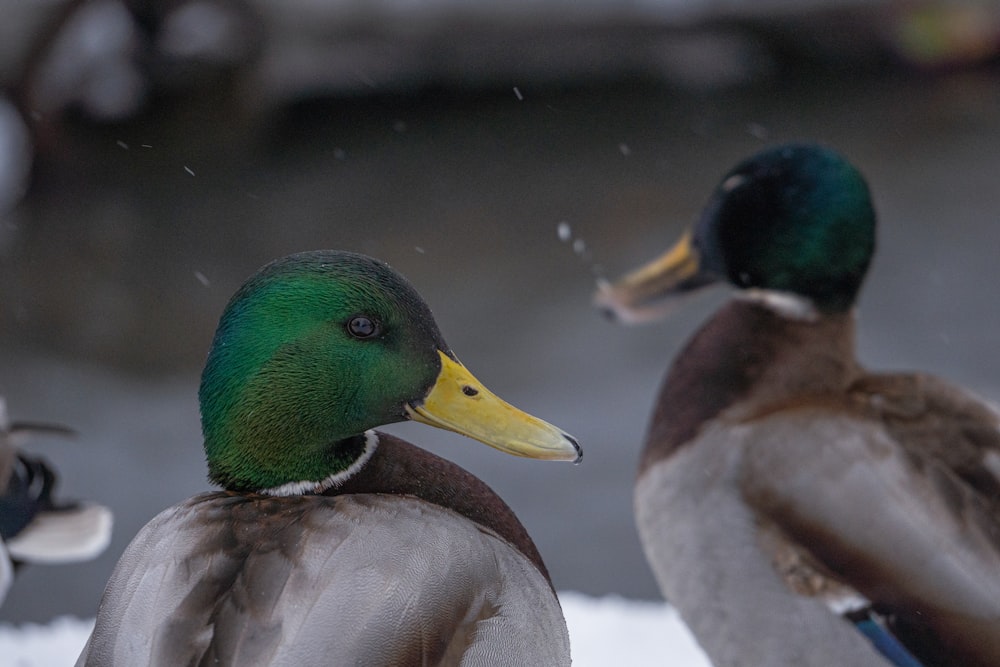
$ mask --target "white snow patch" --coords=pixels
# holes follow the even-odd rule
[[[618,596],[593,597],[574,592],[564,592],[558,594],[568,626],[574,667],[592,667],[614,665],[626,665],[630,667],[647,667],[669,665],[673,667],[711,667],[711,663],[680,618],[676,610],[667,603],[629,600]]]
[[[92,629],[94,621],[63,616],[43,625],[30,623],[17,626],[0,623],[0,654],[3,664],[12,667],[64,667],[74,663],[82,650]]]

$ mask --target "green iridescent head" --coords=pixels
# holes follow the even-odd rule
[[[725,175],[709,201],[697,225],[662,257],[599,291],[598,305],[628,321],[652,318],[671,297],[722,280],[742,289],[759,289],[805,297],[820,312],[841,312],[852,308],[875,249],[875,213],[866,181],[857,169],[835,151],[813,144],[790,144],[767,149],[743,161]]]
[[[458,363],[443,339],[427,305],[405,279],[382,262],[362,255],[336,251],[311,251],[288,256],[266,265],[238,290],[223,312],[202,376],[199,395],[204,439],[210,479],[228,489],[241,491],[318,490],[362,460],[371,445],[364,432],[380,425],[411,419],[454,430],[511,453],[539,458],[568,458],[564,433],[536,419],[520,431],[509,423],[519,418],[534,419],[505,404],[504,421],[490,416],[491,397],[499,402]],[[490,418],[501,424],[499,434]]]
[[[821,146],[797,144],[766,150],[739,164],[726,175],[710,200],[694,233],[693,244],[707,270],[719,274],[738,287],[755,287],[807,296],[821,310],[838,311],[848,309],[854,302],[875,249],[875,214],[867,184],[858,170],[837,153]]]

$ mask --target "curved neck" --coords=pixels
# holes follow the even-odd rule
[[[652,464],[667,457],[695,437],[703,424],[725,413],[727,417],[738,419],[799,398],[844,390],[859,371],[854,352],[854,312],[821,315],[812,319],[789,318],[762,302],[736,299],[729,302],[700,329],[677,355],[658,396],[640,465],[640,475]]]

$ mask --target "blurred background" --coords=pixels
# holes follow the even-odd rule
[[[745,155],[771,143],[805,138],[833,145],[868,175],[880,216],[879,251],[860,303],[859,356],[871,367],[930,370],[1000,400],[998,261],[1000,242],[1000,12],[995,3],[816,0],[366,0],[0,0],[0,389],[13,419],[56,422],[78,430],[74,440],[39,439],[28,447],[61,470],[60,496],[95,499],[116,512],[115,538],[104,556],[88,564],[23,569],[0,611],[0,621],[47,620],[61,613],[92,617],[113,564],[136,531],[161,509],[207,488],[196,397],[199,374],[218,316],[232,292],[266,260],[303,249],[338,248],[374,254],[405,274],[431,304],[446,339],[471,370],[500,396],[578,436],[587,454],[579,467],[515,459],[450,434],[407,423],[389,429],[464,466],[491,484],[518,513],[540,548],[559,589],[651,599],[659,595],[642,556],[631,518],[631,485],[653,395],[676,349],[726,296],[722,290],[688,303],[667,323],[631,329],[605,323],[589,305],[595,277],[617,275],[660,252],[695,216],[722,174]]]

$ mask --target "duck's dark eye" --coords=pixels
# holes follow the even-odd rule
[[[351,317],[347,324],[347,328],[350,334],[355,337],[360,339],[369,338],[375,335],[379,332],[379,328],[376,322],[372,318],[362,315]]]

